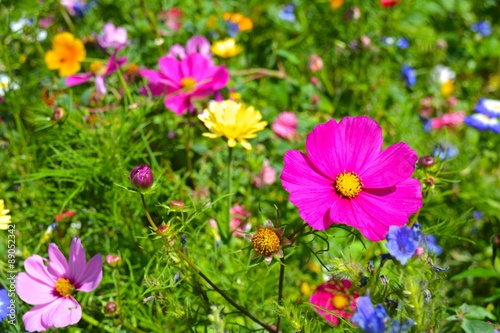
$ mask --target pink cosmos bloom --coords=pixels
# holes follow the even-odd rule
[[[121,27],[115,27],[115,25],[111,23],[106,23],[103,28],[103,33],[97,37],[97,42],[102,48],[107,49],[119,50],[125,46],[127,42],[127,32],[125,28]]]
[[[282,138],[286,139],[290,139],[296,135],[297,128],[297,124],[298,124],[296,115],[292,112],[286,111],[279,114],[275,120],[271,127],[275,134]]]
[[[95,79],[95,84],[97,92],[102,95],[106,93],[107,91],[104,78],[109,75],[115,72],[127,61],[127,57],[123,57],[117,60],[116,59],[116,51],[110,58],[105,68],[100,62],[95,62],[91,64],[91,72],[75,74],[67,77],[66,80],[66,85],[71,86],[79,85],[89,81],[93,78]]]
[[[184,59],[188,55],[196,53],[200,54],[209,59],[212,59],[211,47],[210,43],[205,37],[200,35],[197,35],[190,38],[187,42],[185,49],[181,44],[176,44],[172,45],[166,57],[172,57],[180,60]]]
[[[456,112],[450,112],[441,116],[442,117],[435,118],[431,120],[431,128],[436,129],[440,129],[444,127],[456,127],[461,124],[462,124],[466,116],[464,111],[458,111]]]
[[[16,289],[19,296],[26,303],[36,306],[22,316],[26,330],[40,332],[53,327],[58,328],[75,324],[81,319],[82,313],[80,305],[72,295],[74,291],[90,292],[97,288],[102,278],[102,259],[100,255],[96,255],[86,262],[86,255],[80,239],[73,238],[70,249],[69,263],[54,243],[50,244],[48,249],[49,261],[36,254],[26,259],[24,265],[27,273],[19,273],[16,278]]]
[[[84,7],[86,3],[86,0],[61,0],[61,5],[65,7],[70,14],[71,15],[76,15],[77,13],[78,12],[74,9],[77,8]]]
[[[264,186],[270,185],[274,183],[276,178],[276,172],[270,165],[268,159],[264,160],[263,167],[259,174],[253,179],[252,183],[258,188],[260,188]]]
[[[339,321],[338,317],[349,319],[351,318],[357,306],[357,300],[359,296],[358,294],[351,291],[352,283],[348,280],[337,280],[333,279],[318,287],[315,293],[310,297],[310,302],[313,306],[313,309],[326,319],[330,323],[334,326],[338,325]]]
[[[160,12],[159,17],[160,20],[164,22],[165,26],[171,30],[175,33],[181,28],[182,22],[181,23],[182,17],[182,12],[180,9],[176,8],[171,8],[171,9]]]
[[[250,223],[248,222],[248,218],[251,214],[245,210],[244,206],[240,205],[235,205],[230,209],[231,217],[230,226],[230,230],[232,231],[234,236],[239,237],[243,237],[243,234],[240,232],[248,232],[251,227]]]
[[[409,216],[419,210],[422,205],[421,185],[417,179],[410,178],[414,170],[418,159],[416,153],[405,143],[397,143],[382,151],[383,140],[381,127],[372,119],[365,116],[345,117],[338,123],[333,119],[324,124],[317,125],[306,139],[306,154],[293,150],[286,152],[284,159],[284,167],[281,177],[282,185],[290,194],[290,201],[298,207],[299,215],[315,230],[325,230],[335,223],[343,223],[358,229],[368,239],[374,241],[383,240],[391,225],[401,226],[407,223]]]
[[[193,108],[192,99],[204,97],[208,96],[225,87],[229,79],[229,74],[225,66],[216,66],[208,59],[202,55],[197,53],[193,53],[180,60],[170,57],[161,57],[159,61],[159,72],[153,70],[145,69],[140,71],[141,75],[149,80],[148,88],[153,96],[160,96],[166,93],[165,102],[165,106],[180,116],[187,110]],[[147,95],[147,90],[143,88],[140,92]]]

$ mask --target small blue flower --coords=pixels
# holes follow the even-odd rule
[[[415,86],[416,82],[416,74],[415,70],[411,67],[406,65],[403,65],[401,69],[401,73],[406,82],[407,87],[411,88],[411,87]]]
[[[0,322],[2,322],[7,316],[9,311],[8,306],[10,306],[10,299],[8,295],[7,290],[3,289],[0,289]]]
[[[295,9],[295,4],[293,3],[289,3],[285,5],[284,5],[283,9],[278,14],[281,19],[288,22],[295,22],[296,19],[294,11]]]
[[[384,333],[386,328],[386,322],[390,320],[390,318],[381,304],[377,304],[374,308],[368,292],[367,295],[362,297],[359,297],[358,300],[356,312],[352,317],[351,321],[356,324],[364,331],[370,333]]]
[[[407,226],[399,227],[395,226],[391,226],[387,235],[386,236],[387,241],[386,246],[388,249],[390,254],[395,258],[404,266],[410,258],[414,255],[417,248],[421,239],[421,231],[417,228],[411,228]]]
[[[472,31],[477,33],[483,37],[484,37],[488,36],[492,34],[492,29],[491,25],[489,21],[479,21],[471,26],[470,28]]]
[[[476,112],[484,114],[490,117],[500,117],[500,100],[489,99],[485,98],[481,98],[475,106],[474,109]]]
[[[415,325],[415,322],[412,320],[411,319],[407,320],[405,319],[403,320],[401,326],[397,319],[394,319],[393,323],[390,328],[390,333],[406,333],[411,326]]]
[[[426,244],[427,245],[427,249],[429,253],[434,253],[438,256],[443,252],[442,248],[437,244],[437,240],[435,236],[433,235],[426,235],[425,237],[425,241],[424,248]]]
[[[78,1],[74,4],[73,9],[78,17],[81,18],[83,18],[84,14],[94,7],[98,5],[97,4],[95,1],[89,2],[91,3],[86,3]]]
[[[483,212],[478,210],[476,210],[472,212],[472,216],[475,220],[480,221],[482,220],[483,216]]]
[[[400,37],[397,41],[396,45],[398,48],[405,49],[409,47],[409,42],[406,38],[402,37]]]
[[[490,130],[496,133],[500,133],[500,121],[496,118],[491,118],[484,114],[480,113],[477,113],[472,115],[468,116],[464,119],[464,123],[481,131]]]
[[[230,37],[234,37],[240,32],[239,25],[236,23],[232,22],[229,20],[226,21],[227,28],[227,32]]]
[[[445,143],[441,143],[441,144],[435,146],[432,154],[434,157],[438,157],[442,160],[449,160],[457,156],[459,152],[458,148],[450,144]]]

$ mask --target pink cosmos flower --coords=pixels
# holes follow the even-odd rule
[[[357,300],[359,296],[358,294],[351,291],[352,283],[348,280],[337,280],[333,279],[318,287],[315,293],[310,297],[310,302],[313,306],[313,309],[326,319],[330,323],[334,326],[338,325],[339,321],[338,317],[349,319],[351,318],[357,306]]]
[[[93,78],[95,79],[95,84],[97,92],[102,95],[106,93],[107,91],[105,84],[105,77],[115,72],[127,61],[127,57],[123,57],[117,60],[116,59],[116,51],[110,58],[105,68],[101,62],[93,62],[90,67],[91,67],[91,72],[75,74],[67,77],[66,80],[66,85],[71,86],[79,85],[89,81]]]
[[[48,249],[49,261],[36,254],[26,259],[24,265],[27,273],[19,273],[16,278],[16,289],[19,296],[26,303],[36,306],[22,316],[26,330],[40,332],[53,327],[58,328],[75,324],[81,319],[82,313],[81,306],[72,295],[76,291],[90,292],[97,288],[102,278],[102,259],[100,255],[96,255],[86,262],[86,255],[80,239],[74,238],[71,242],[69,263],[55,244],[51,243]]]
[[[269,161],[265,158],[263,165],[263,167],[259,174],[253,179],[252,183],[258,188],[260,188],[264,186],[270,185],[274,183],[276,178],[276,172],[270,165]]]
[[[296,135],[298,121],[296,115],[292,112],[286,111],[279,114],[275,120],[271,127],[275,134],[285,139],[290,139]]]
[[[229,79],[229,74],[225,66],[215,66],[211,60],[198,53],[193,53],[180,60],[170,57],[161,57],[159,61],[159,72],[153,70],[145,69],[140,71],[141,75],[149,80],[148,88],[153,96],[160,96],[166,93],[164,105],[180,116],[187,110],[193,108],[192,99],[206,97],[225,87]],[[147,95],[147,90],[143,88],[140,92]]]
[[[181,44],[176,44],[172,45],[166,57],[172,57],[180,60],[184,59],[188,55],[197,53],[202,55],[209,59],[213,58],[212,57],[211,48],[210,42],[203,36],[201,35],[197,35],[190,38],[187,42],[185,49]]]
[[[391,225],[401,226],[407,223],[409,216],[419,210],[422,205],[421,185],[418,180],[410,178],[414,170],[418,159],[416,153],[405,143],[397,143],[382,151],[383,140],[381,127],[372,119],[365,116],[345,117],[338,123],[333,119],[324,124],[317,125],[308,136],[306,142],[306,154],[293,150],[286,152],[284,159],[284,167],[281,177],[282,185],[290,194],[290,201],[298,207],[300,216],[315,230],[325,230],[335,223],[343,223],[358,229],[368,239],[374,241],[383,240]]]
[[[159,17],[160,20],[164,22],[165,26],[171,30],[175,33],[181,28],[182,22],[182,12],[180,9],[176,8],[172,8],[167,10],[160,12]]]
[[[97,37],[97,42],[102,48],[107,49],[119,50],[125,46],[127,42],[127,32],[125,28],[121,27],[115,27],[115,25],[111,23],[106,23],[103,28],[103,33]]]
[[[243,237],[243,234],[240,232],[248,232],[251,227],[250,223],[248,222],[248,218],[251,214],[245,210],[244,206],[240,205],[235,205],[230,209],[231,217],[230,226],[230,230],[232,231],[234,236],[239,237]]]
[[[464,111],[458,111],[456,112],[450,112],[441,116],[442,117],[433,118],[431,121],[431,128],[436,129],[440,129],[444,127],[456,127],[461,124],[462,124],[466,116]]]

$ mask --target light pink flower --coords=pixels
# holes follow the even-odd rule
[[[193,53],[180,60],[170,57],[161,57],[159,61],[159,72],[153,70],[145,69],[141,70],[141,75],[150,81],[148,88],[153,96],[160,96],[166,93],[164,105],[180,116],[186,111],[193,108],[192,99],[206,97],[225,87],[229,79],[229,74],[225,66],[215,66],[211,60],[202,55],[197,53]],[[141,93],[146,95],[148,91],[143,88]]]
[[[431,128],[436,129],[440,129],[444,127],[456,127],[461,124],[462,124],[466,116],[464,111],[458,111],[456,112],[450,112],[439,117],[431,119]]]
[[[276,178],[276,171],[270,166],[269,161],[265,158],[263,165],[263,167],[259,174],[253,179],[252,183],[258,188],[260,188],[264,186],[270,185],[274,183]]]
[[[76,15],[77,13],[78,12],[74,9],[77,8],[84,8],[86,4],[86,0],[61,0],[61,5],[65,7],[70,14],[71,15]]]
[[[315,293],[311,296],[310,301],[313,307],[313,309],[326,319],[330,323],[334,326],[338,325],[339,321],[338,317],[349,319],[351,318],[357,306],[357,300],[359,295],[351,290],[353,284],[348,280],[337,280],[333,279],[318,287]]]
[[[286,111],[279,114],[275,120],[271,127],[275,134],[281,137],[286,139],[290,139],[296,135],[297,128],[297,124],[298,124],[296,115],[292,112]]]
[[[71,244],[68,262],[55,244],[51,243],[48,249],[49,261],[36,254],[26,259],[24,265],[27,273],[19,273],[16,278],[16,290],[20,298],[25,302],[36,306],[23,315],[23,320],[26,330],[41,332],[52,327],[59,328],[75,324],[81,319],[82,313],[81,306],[72,295],[76,291],[90,292],[97,288],[102,278],[102,259],[100,255],[96,255],[86,262],[86,255],[80,239],[74,238]]]
[[[89,81],[93,78],[95,79],[95,86],[98,93],[102,95],[106,93],[107,91],[105,84],[105,77],[115,72],[127,61],[127,57],[123,57],[117,60],[116,59],[116,52],[112,54],[105,68],[101,63],[95,63],[91,64],[91,67],[94,67],[91,72],[81,73],[69,76],[66,79],[66,85],[71,86],[79,85],[85,83]]]
[[[244,206],[240,205],[235,205],[230,209],[231,217],[230,226],[230,230],[232,231],[234,236],[238,237],[242,237],[244,235],[240,232],[247,232],[251,229],[251,225],[248,221],[248,217],[251,216],[249,212],[245,210]]]
[[[188,55],[196,53],[200,54],[209,59],[212,59],[211,47],[210,43],[205,37],[200,35],[197,35],[190,38],[187,42],[185,49],[181,44],[176,44],[172,45],[167,55],[167,57],[175,58],[180,60],[184,59]]]
[[[333,119],[324,124],[317,125],[308,136],[306,142],[306,154],[293,150],[286,152],[284,159],[284,167],[281,177],[282,185],[290,194],[290,201],[298,207],[301,218],[316,230],[325,230],[335,223],[343,223],[358,229],[368,239],[375,241],[383,240],[391,225],[401,226],[407,223],[410,215],[418,211],[422,204],[421,184],[417,179],[410,178],[414,170],[418,158],[415,152],[405,143],[397,143],[382,151],[383,140],[381,127],[372,119],[365,116],[345,117],[338,123]]]
[[[180,9],[176,8],[172,8],[167,10],[160,12],[159,17],[160,20],[164,22],[165,26],[171,30],[175,33],[181,28],[182,22],[182,12]]]
[[[307,66],[310,71],[315,72],[316,72],[322,69],[323,67],[323,63],[322,59],[319,55],[313,54],[309,57],[308,64]]]
[[[97,37],[97,42],[102,48],[107,49],[119,50],[125,46],[127,42],[127,32],[125,28],[121,27],[115,27],[115,25],[111,23],[106,23],[103,28],[103,33]]]

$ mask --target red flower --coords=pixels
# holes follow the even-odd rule
[[[392,7],[400,3],[403,0],[380,0],[381,5],[384,7],[389,8],[387,7]]]

